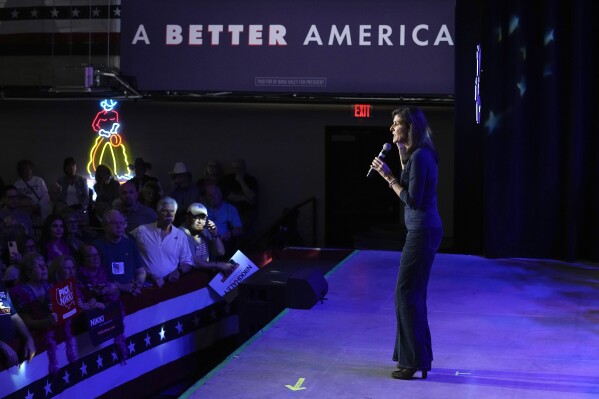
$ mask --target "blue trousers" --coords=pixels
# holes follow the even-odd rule
[[[395,295],[397,326],[395,345],[393,355],[393,361],[397,361],[399,367],[414,368],[425,370],[430,370],[433,358],[430,329],[428,324],[427,309],[427,289],[432,265],[443,235],[443,230],[440,228],[408,229],[405,245],[402,251]]]

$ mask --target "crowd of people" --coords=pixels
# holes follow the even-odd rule
[[[135,176],[130,180],[118,183],[108,165],[99,165],[95,172],[95,184],[90,189],[86,178],[77,173],[77,162],[70,156],[63,163],[63,175],[55,183],[47,185],[41,177],[34,175],[34,164],[28,160],[21,160],[16,164],[17,178],[13,184],[0,183],[0,368],[13,366],[34,356],[36,351],[31,332],[42,334],[48,352],[50,373],[56,373],[56,333],[64,338],[68,361],[78,358],[70,321],[61,323],[52,307],[49,291],[51,287],[68,279],[75,281],[79,307],[83,312],[102,309],[111,304],[120,302],[123,295],[142,296],[145,289],[174,283],[195,269],[203,269],[213,273],[229,273],[236,267],[229,260],[238,249],[243,249],[255,219],[258,191],[257,179],[248,174],[243,160],[234,160],[230,174],[224,174],[220,162],[210,160],[196,182],[184,162],[176,162],[170,173],[171,179],[168,192],[156,177],[150,175],[152,165],[139,157],[129,166]],[[127,357],[122,334],[114,339],[121,361]]]

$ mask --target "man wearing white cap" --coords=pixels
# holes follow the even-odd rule
[[[191,172],[183,162],[176,162],[170,174],[172,179],[173,187],[169,195],[177,201],[179,210],[175,218],[174,224],[178,226],[182,224],[185,217],[185,213],[189,205],[194,202],[198,201],[200,194],[199,188],[194,184],[193,184]]]
[[[203,204],[195,202],[188,207],[184,224],[180,228],[187,236],[195,267],[216,270],[226,274],[233,270],[235,266],[232,263],[212,261],[215,257],[224,255],[225,251],[223,243],[218,233],[216,225],[212,221],[207,219],[208,212],[206,208]]]

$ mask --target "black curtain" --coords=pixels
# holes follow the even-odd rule
[[[477,27],[456,52],[456,71],[464,67],[473,71],[474,49],[468,49],[478,38],[482,48],[483,69],[481,82],[482,112],[482,125],[471,126],[473,122],[456,119],[456,168],[456,180],[472,174],[471,167],[480,168],[480,182],[470,177],[456,196],[456,217],[472,217],[468,223],[463,222],[455,229],[463,244],[478,240],[470,249],[490,257],[524,257],[599,261],[599,132],[597,120],[599,109],[596,102],[598,65],[595,55],[599,33],[592,2],[583,0],[565,1],[548,0],[541,2],[492,0],[478,6],[474,0],[457,1],[456,23],[464,23],[469,9],[471,21],[474,9],[480,18],[474,23]],[[456,111],[466,116],[473,99],[465,97],[468,78],[468,73],[456,72]],[[469,164],[468,157],[473,151],[478,151]],[[460,41],[458,25],[455,41]],[[474,210],[470,213],[469,199]],[[470,82],[475,81],[471,72]]]

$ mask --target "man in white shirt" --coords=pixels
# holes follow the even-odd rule
[[[148,277],[160,287],[167,281],[176,281],[194,265],[187,237],[184,232],[173,226],[173,223],[177,208],[177,203],[173,198],[165,197],[157,203],[158,218],[156,222],[138,226],[129,234],[136,239],[141,256],[146,265]]]

